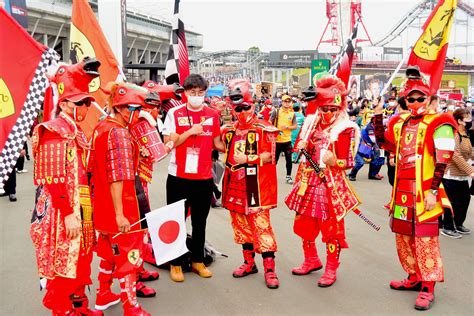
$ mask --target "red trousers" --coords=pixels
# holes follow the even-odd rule
[[[85,286],[93,283],[90,277],[91,273],[91,263],[93,255],[91,250],[87,255],[81,245],[76,271],[76,279],[68,278],[57,276],[53,279],[47,281],[46,289],[46,293],[43,299],[43,305],[47,308],[55,312],[64,313],[72,309],[72,303],[71,298],[73,294],[83,295]]]
[[[341,248],[348,248],[348,245],[345,239],[345,235],[344,220],[338,221],[333,217],[331,217],[327,220],[323,220],[318,218],[302,215],[297,213],[295,217],[294,223],[294,227],[293,227],[295,234],[299,236],[304,240],[314,241],[321,231],[322,235],[322,240],[325,244],[332,239],[338,239]]]

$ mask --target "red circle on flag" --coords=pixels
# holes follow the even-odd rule
[[[161,225],[158,231],[158,236],[162,242],[166,243],[167,244],[173,243],[177,238],[179,234],[180,228],[180,227],[179,223],[173,220],[169,220]]]

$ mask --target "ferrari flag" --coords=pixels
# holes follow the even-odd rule
[[[107,96],[101,88],[105,88],[108,82],[115,81],[123,81],[124,77],[121,68],[114,55],[90,6],[87,0],[74,0],[73,2],[70,38],[70,62],[74,64],[82,61],[84,57],[88,57],[95,58],[101,62],[100,76],[90,82],[89,89],[90,93],[94,96],[100,106],[104,107],[106,102]],[[101,114],[96,108],[91,107],[86,118],[85,123],[80,125],[88,135],[90,134],[100,118]]]
[[[54,61],[58,60],[59,56],[53,51],[35,41],[4,9],[0,7],[0,114],[0,189],[8,178],[14,167],[35,119],[41,109],[48,82],[46,74],[48,66]]]
[[[457,5],[457,0],[440,0],[428,18],[423,27],[423,33],[415,44],[413,48],[408,61],[407,65],[418,65],[421,72],[430,76],[430,82],[431,94],[436,94],[439,88],[444,67],[448,46],[451,28],[454,20],[454,15]]]

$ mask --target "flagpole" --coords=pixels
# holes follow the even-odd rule
[[[385,85],[380,94],[382,97],[387,91],[389,86],[395,77],[398,73],[402,66],[404,64],[411,52],[411,47],[404,56],[398,65]]]
[[[108,115],[100,106],[97,102],[93,101],[92,103],[96,108],[102,115],[108,116]]]
[[[146,219],[146,217],[145,217],[140,220],[136,222],[131,225],[130,224],[130,228],[136,225]],[[124,233],[122,232],[120,232],[118,233],[111,238],[115,238],[120,235]]]

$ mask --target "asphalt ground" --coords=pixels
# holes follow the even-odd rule
[[[389,200],[390,186],[386,180],[376,181],[367,179],[367,165],[360,172],[354,186],[363,201],[361,209],[366,216],[382,228],[377,232],[353,213],[346,216],[346,233],[350,248],[342,251],[337,282],[330,288],[318,288],[317,282],[323,270],[304,276],[293,276],[290,270],[301,263],[303,259],[300,239],[292,231],[294,214],[282,202],[292,186],[285,183],[284,159],[280,159],[278,169],[279,201],[278,208],[272,210],[271,218],[278,245],[276,256],[276,270],[281,284],[279,289],[273,290],[267,289],[264,282],[262,260],[257,256],[258,273],[239,279],[232,278],[232,271],[242,263],[241,248],[233,242],[229,213],[224,209],[211,209],[207,227],[207,240],[218,250],[228,255],[228,258],[218,258],[210,268],[214,275],[209,279],[203,279],[193,273],[186,273],[184,283],[175,283],[169,277],[168,271],[159,269],[160,279],[147,284],[158,290],[155,298],[139,299],[140,303],[153,315],[413,315],[421,313],[413,309],[417,293],[391,290],[388,285],[390,280],[406,277],[398,261],[393,233],[389,229],[387,211],[382,207]],[[32,161],[27,161],[25,168],[31,172],[18,175],[17,196],[19,201],[12,203],[5,197],[0,199],[0,315],[50,315],[41,303],[44,292],[40,292],[33,247],[29,235],[29,226],[34,200],[34,187],[32,183]],[[474,315],[473,266],[473,236],[469,235],[457,240],[440,236],[442,254],[445,267],[445,282],[436,285],[436,299],[433,307],[428,313],[432,315]],[[165,205],[165,188],[167,160],[155,166],[154,178],[150,189],[151,205],[153,209]],[[92,266],[92,277],[94,281],[89,294],[92,306],[97,282],[98,261],[95,257]],[[105,315],[122,315],[121,305],[117,305],[106,311]],[[464,226],[474,228],[472,205]],[[325,264],[325,248],[319,237],[317,243],[321,258]],[[114,283],[115,291],[119,292],[118,283]],[[151,271],[156,268],[147,266]]]

